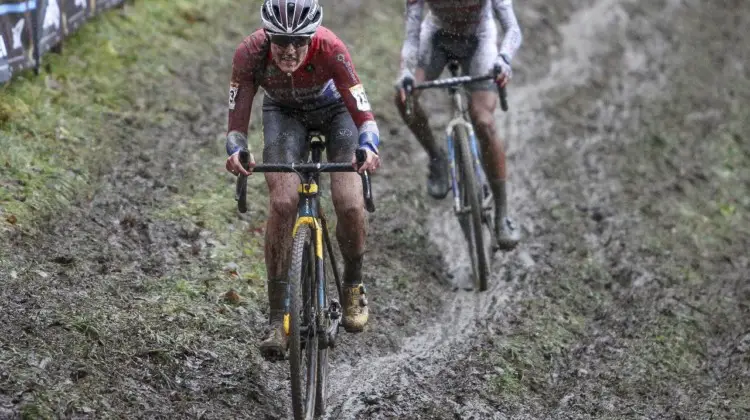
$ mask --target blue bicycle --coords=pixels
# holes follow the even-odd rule
[[[471,260],[474,283],[481,292],[487,290],[490,273],[490,263],[494,231],[494,202],[488,180],[483,168],[482,161],[474,129],[468,114],[468,108],[464,106],[462,86],[469,83],[494,79],[498,76],[496,70],[485,76],[459,76],[460,64],[453,59],[448,65],[452,77],[406,86],[407,99],[406,106],[406,114],[411,115],[412,102],[411,91],[433,88],[447,88],[452,98],[452,118],[446,128],[447,144],[451,177],[451,185],[454,201],[454,212],[458,218],[468,244]],[[498,87],[502,111],[508,111],[507,97],[505,89]]]

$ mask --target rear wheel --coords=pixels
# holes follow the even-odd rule
[[[293,244],[291,261],[288,278],[290,295],[290,322],[289,353],[292,399],[293,412],[295,420],[306,420],[314,418],[315,398],[317,377],[318,351],[314,305],[314,271],[315,255],[311,235],[312,231],[309,226],[300,226],[295,235]]]
[[[476,163],[471,152],[467,128],[461,125],[457,125],[454,130],[454,140],[458,166],[459,180],[461,188],[461,200],[463,209],[469,212],[462,213],[460,217],[468,244],[469,252],[471,260],[474,283],[482,292],[488,288],[489,270],[489,263],[490,259],[488,245],[489,235],[486,239],[483,231],[482,214],[483,192],[480,186],[475,167]]]

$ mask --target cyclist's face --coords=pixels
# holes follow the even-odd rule
[[[302,63],[309,49],[309,43],[293,42],[294,43],[279,44],[272,42],[271,47],[272,56],[275,63],[282,71],[291,73],[297,69]]]

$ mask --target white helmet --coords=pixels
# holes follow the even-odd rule
[[[261,17],[264,28],[269,34],[312,36],[320,25],[323,15],[323,11],[317,0],[264,0],[261,10]]]

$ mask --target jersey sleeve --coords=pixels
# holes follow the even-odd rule
[[[257,90],[254,79],[254,70],[257,66],[257,60],[262,59],[257,52],[253,53],[252,48],[252,44],[248,45],[248,40],[246,39],[236,48],[233,59],[228,101],[228,128],[227,133],[234,131],[247,135],[253,99]]]
[[[406,0],[405,25],[405,36],[401,54],[401,71],[407,70],[414,73],[417,63],[417,58],[419,46],[420,28],[423,15],[424,5],[424,0]]]
[[[337,39],[333,41],[328,59],[332,70],[334,82],[346,106],[361,134],[366,131],[377,133],[377,127],[371,107],[364,88],[357,74],[348,51],[346,47],[341,40]]]
[[[499,54],[507,56],[509,60],[512,59],[522,43],[522,34],[513,8],[513,4],[512,0],[492,0],[493,8],[503,30],[504,36],[500,48]]]

